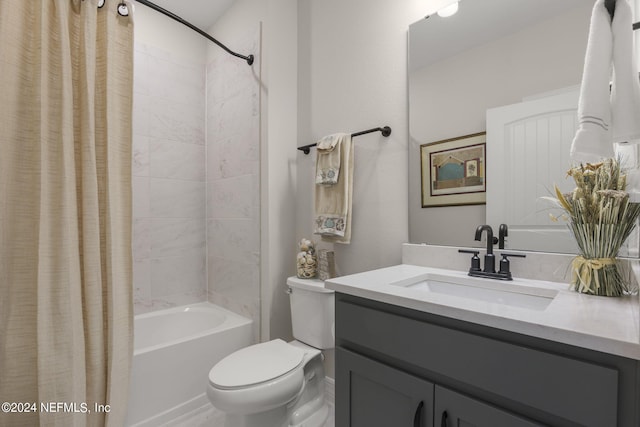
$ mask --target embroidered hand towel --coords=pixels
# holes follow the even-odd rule
[[[587,47],[578,107],[578,118],[579,126],[571,146],[570,154],[573,161],[595,163],[606,157],[612,157],[614,153],[611,141],[610,125],[611,121],[609,81],[611,69],[613,40],[611,31],[610,16],[604,5],[604,0],[597,0],[592,11]]]
[[[320,234],[323,241],[349,244],[351,236],[351,210],[352,206],[354,150],[350,134],[342,138],[339,149],[341,168],[336,185],[315,185],[315,221],[314,234]]]
[[[347,134],[340,133],[327,136],[323,138],[317,143],[316,174],[316,184],[327,185],[335,185],[338,181],[340,171],[341,157],[341,145],[346,138],[351,136]]]

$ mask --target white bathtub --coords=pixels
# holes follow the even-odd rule
[[[126,425],[139,427],[159,425],[207,404],[206,389],[209,371],[219,360],[236,350],[252,344],[252,321],[220,307],[209,303],[199,303],[134,316],[134,352],[130,385],[130,397]]]

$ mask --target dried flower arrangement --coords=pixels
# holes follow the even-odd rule
[[[626,275],[621,273],[621,267],[617,257],[620,248],[633,230],[640,211],[640,204],[630,202],[626,187],[626,175],[621,169],[620,160],[609,158],[597,164],[587,164],[571,168],[568,172],[577,185],[573,192],[564,194],[555,186],[555,198],[550,198],[565,211],[569,221],[569,227],[581,251],[572,264],[572,288],[578,292],[596,295],[611,296],[620,296],[633,292],[629,281],[625,279]]]

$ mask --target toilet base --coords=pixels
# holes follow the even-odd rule
[[[290,427],[322,427],[325,423],[328,418],[329,414],[329,406],[325,403],[323,403],[322,407],[310,415],[305,419],[300,421],[300,423],[296,424],[291,424]]]

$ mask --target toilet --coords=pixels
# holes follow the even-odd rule
[[[322,349],[334,348],[334,318],[335,308],[333,291],[325,288],[324,281],[291,277],[287,279],[287,292],[290,297],[291,313],[294,341],[288,343],[280,339],[253,345],[234,352],[217,363],[209,372],[207,394],[213,406],[225,413],[225,427],[321,427],[327,419],[329,412],[324,396],[325,379]]]

